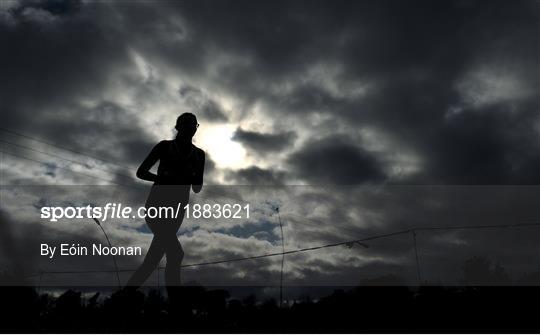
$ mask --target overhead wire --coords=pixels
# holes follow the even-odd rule
[[[237,257],[219,260],[194,263],[181,265],[182,268],[187,268],[203,266],[214,265],[252,260],[307,252],[340,246],[345,246],[399,235],[408,234],[413,231],[430,230],[452,230],[487,229],[515,228],[530,227],[540,227],[540,222],[532,222],[528,223],[507,224],[495,225],[482,225],[460,226],[453,226],[439,227],[435,226],[429,227],[417,227],[381,234],[369,236],[363,238],[324,244],[310,247],[301,248],[285,251],[248,256]],[[83,270],[81,271],[45,271],[45,273],[58,274],[96,273],[112,273],[116,270]],[[131,272],[136,270],[126,269],[119,269],[119,272]],[[36,276],[36,274],[30,276]]]
[[[129,171],[130,168],[120,165],[114,162],[109,161],[101,157],[94,155],[82,152],[65,146],[61,146],[57,144],[35,137],[20,133],[15,131],[0,127],[0,131],[11,134],[17,136],[22,137],[38,142],[54,147],[74,153],[95,159],[104,162],[115,165]]]
[[[259,255],[204,262],[181,265],[182,268],[213,265],[272,257],[282,255],[282,267],[284,256],[286,255],[306,252],[343,245],[351,245],[382,238],[409,233],[413,234],[418,275],[418,279],[420,280],[418,253],[416,243],[416,231],[447,230],[483,229],[500,228],[508,228],[540,226],[540,223],[522,223],[518,224],[488,225],[451,226],[443,227],[437,226],[419,227],[353,240],[345,241],[285,251],[283,244],[281,252],[270,253]],[[97,156],[81,152],[68,147],[60,146],[50,142],[23,134],[0,127],[0,131],[22,137],[64,150],[94,159],[126,169],[128,168],[116,163]],[[0,139],[1,142],[28,150],[47,155],[89,168],[88,164],[19,144]],[[143,188],[133,185],[126,185],[120,184],[113,180],[108,179],[78,171],[65,167],[56,165],[54,167],[91,178],[98,179],[119,186],[135,188]],[[65,273],[80,273],[113,272],[130,272],[135,270],[127,270],[76,271],[43,271],[39,273],[40,277],[44,274]],[[10,152],[6,151],[2,149],[1,152],[19,158],[50,166],[52,164]],[[311,223],[324,224],[321,220],[309,218],[291,213],[285,215],[296,217],[304,221],[299,224]],[[212,194],[219,197],[237,201],[245,202],[245,200],[234,196],[226,195],[213,191],[207,191],[208,194]],[[95,166],[94,168],[108,172],[110,171]],[[115,173],[118,175],[131,178],[131,176]],[[197,195],[202,198],[207,199],[205,196]],[[283,272],[280,279],[283,280]],[[281,229],[283,228],[280,222]]]

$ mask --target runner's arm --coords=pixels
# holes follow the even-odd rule
[[[201,191],[203,183],[203,179],[205,160],[205,155],[204,151],[200,150],[202,159],[199,160],[196,169],[193,182],[192,185],[193,192],[198,193]]]
[[[155,146],[144,160],[139,167],[137,171],[136,176],[140,179],[153,182],[157,181],[158,177],[156,174],[150,172],[150,170],[155,163],[159,160],[160,154],[159,155],[160,150],[160,146],[162,141]]]

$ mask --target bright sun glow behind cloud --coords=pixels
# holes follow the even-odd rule
[[[240,143],[236,142],[231,139],[237,126],[231,125],[205,125],[200,128],[195,136],[196,140],[195,144],[207,152],[219,168],[240,168],[245,167],[249,164],[246,159],[246,152]]]

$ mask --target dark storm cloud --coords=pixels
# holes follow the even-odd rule
[[[230,119],[219,103],[203,93],[218,88],[241,100],[246,108],[257,102],[265,103],[272,111],[293,117],[311,113],[332,116],[337,122],[380,127],[396,140],[413,149],[426,164],[411,181],[429,183],[473,183],[486,169],[485,160],[476,158],[489,156],[490,171],[478,182],[507,183],[535,181],[534,172],[538,166],[536,131],[537,118],[531,114],[538,109],[538,94],[513,101],[499,101],[489,110],[513,111],[500,118],[520,126],[528,136],[514,136],[503,128],[504,122],[492,122],[488,107],[468,106],[463,108],[477,124],[485,123],[485,131],[461,130],[445,117],[450,109],[463,104],[463,96],[455,90],[464,76],[483,65],[502,68],[518,74],[525,87],[538,91],[537,12],[534,1],[501,2],[459,1],[442,3],[425,1],[399,2],[324,1],[316,2],[222,2],[96,3],[69,5],[60,1],[20,5],[9,11],[13,24],[3,24],[2,41],[12,52],[2,54],[2,63],[11,65],[2,71],[9,80],[2,82],[4,110],[13,116],[7,125],[27,131],[37,110],[40,118],[58,119],[58,106],[79,110],[78,98],[95,96],[127,67],[130,47],[163,69],[173,69],[182,78],[202,84],[180,86],[179,93],[203,117],[216,123]],[[262,136],[239,129],[237,138],[254,149],[279,150],[287,141],[267,141]],[[369,88],[363,96],[350,93],[350,87],[363,83]],[[306,79],[305,73],[320,66],[323,79]],[[516,158],[515,148],[527,147],[528,151]],[[337,66],[338,72],[329,76],[326,71],[328,66]],[[45,134],[47,138],[56,139],[55,134]],[[460,152],[464,142],[470,148]]]
[[[144,129],[139,128],[132,116],[116,104],[102,98],[115,80],[122,77],[121,73],[126,67],[128,53],[125,39],[118,38],[117,30],[110,25],[111,14],[104,8],[60,1],[47,2],[28,2],[15,7],[9,14],[12,20],[0,23],[0,37],[3,45],[9,46],[9,51],[0,56],[5,80],[1,80],[3,127],[25,134],[30,134],[51,143],[83,152],[91,152],[96,156],[121,165],[129,165],[135,160],[141,160],[140,149],[149,143],[149,137]],[[81,100],[98,101],[94,108],[81,104]],[[93,21],[101,14],[103,21]],[[35,17],[49,17],[47,21]]]
[[[254,131],[247,131],[239,127],[234,133],[232,139],[233,140],[241,143],[248,148],[255,151],[258,155],[264,155],[269,152],[281,151],[282,150],[293,145],[296,138],[295,132],[289,131],[278,133],[262,133]]]
[[[221,81],[236,90],[246,101],[263,100],[274,110],[293,115],[314,112],[330,115],[343,121],[382,127],[397,140],[414,148],[426,163],[424,170],[410,181],[427,183],[512,183],[538,180],[534,175],[523,176],[523,171],[537,165],[538,160],[533,151],[540,151],[537,139],[536,118],[532,113],[538,109],[538,94],[513,101],[496,101],[489,107],[469,106],[459,118],[476,119],[473,123],[480,127],[464,124],[464,130],[456,126],[456,121],[449,121],[446,117],[449,110],[463,103],[463,96],[455,89],[467,74],[481,67],[508,68],[511,73],[517,74],[526,89],[538,92],[538,37],[537,32],[538,12],[533,1],[505,2],[455,2],[437,3],[420,1],[403,3],[389,2],[344,2],[311,4],[299,10],[299,1],[287,6],[286,13],[278,18],[274,14],[283,12],[283,3],[258,5],[241,3],[213,12],[207,12],[197,6],[188,6],[182,9],[188,21],[193,23],[201,37],[210,39],[220,50],[234,54],[241,53],[251,57],[251,66],[226,68]],[[318,62],[339,64],[346,70],[336,78],[341,84],[361,80],[373,86],[366,96],[358,98],[349,96],[337,97],[317,83],[299,83],[295,80],[302,75],[304,70]],[[262,77],[268,82],[291,84],[295,87],[287,92],[263,94]],[[528,135],[517,137],[505,129],[504,120],[520,126]],[[514,149],[525,146],[532,150],[525,156],[515,158]],[[191,18],[204,18],[216,25],[202,25]],[[512,169],[516,158],[520,161],[518,169]],[[493,110],[502,122],[493,119]]]
[[[220,122],[227,121],[226,113],[222,110],[221,106],[213,100],[207,96],[199,89],[189,86],[182,86],[179,91],[180,96],[186,101],[187,105],[195,111],[201,116],[207,120],[216,122]]]
[[[7,112],[13,113],[14,123],[20,118],[27,122],[33,119],[24,119],[27,115],[18,115],[18,112],[25,111],[39,117],[45,117],[39,107],[57,107],[70,102],[75,98],[87,95],[93,96],[100,87],[107,87],[107,83],[115,74],[115,69],[122,69],[126,54],[125,42],[108,38],[105,27],[95,26],[90,15],[78,12],[57,17],[53,22],[39,22],[24,20],[14,13],[15,26],[4,24],[0,25],[2,41],[4,45],[9,45],[10,53],[2,53],[3,74],[11,80],[2,80],[3,98],[7,100]],[[19,9],[23,14],[25,9]],[[9,108],[19,108],[13,111]]]
[[[296,175],[313,183],[360,184],[366,182],[374,182],[381,181],[384,177],[384,173],[375,155],[361,148],[357,147],[352,139],[341,136],[335,136],[309,142],[302,148],[290,156],[288,161]]]
[[[227,175],[227,180],[233,180],[236,184],[245,185],[280,185],[284,183],[286,173],[283,171],[277,171],[270,169],[265,169],[255,166],[250,166],[250,167],[228,172]]]
[[[539,168],[538,163],[540,153],[537,140],[529,141],[539,137],[530,126],[530,122],[534,122],[534,116],[523,113],[519,119],[509,113],[504,106],[494,106],[482,110],[478,113],[463,113],[453,118],[437,132],[432,133],[427,143],[417,145],[424,148],[426,153],[430,158],[424,170],[416,179],[419,183],[437,182],[441,180],[448,184],[517,184],[528,183],[535,184],[540,182],[540,174],[530,171],[533,167]]]

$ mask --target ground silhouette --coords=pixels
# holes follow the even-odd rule
[[[59,295],[42,287],[40,294],[34,287],[0,287],[0,312],[2,316],[0,330],[14,332],[235,332],[456,332],[465,330],[475,332],[540,332],[540,324],[535,306],[540,299],[540,286],[530,286],[535,278],[540,278],[540,271],[528,273],[511,283],[500,280],[511,280],[501,265],[479,257],[474,257],[464,262],[462,270],[462,283],[473,284],[488,281],[498,286],[425,286],[417,287],[397,286],[362,286],[337,289],[327,296],[314,299],[304,294],[279,308],[279,303],[272,299],[262,299],[254,295],[239,298],[231,296],[226,289],[208,289],[198,285],[179,287],[180,304],[172,309],[168,298],[159,291],[151,288],[145,292],[120,290],[104,296],[99,292],[89,294],[70,289]],[[387,275],[385,281],[396,276]],[[374,282],[363,281],[368,285]]]

